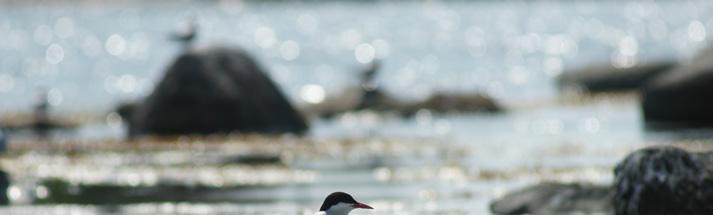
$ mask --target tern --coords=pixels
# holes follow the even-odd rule
[[[321,207],[319,212],[314,215],[348,215],[350,211],[357,208],[366,209],[374,209],[370,206],[362,203],[357,202],[352,196],[346,193],[342,192],[334,192],[326,197]]]

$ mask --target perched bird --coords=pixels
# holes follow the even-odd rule
[[[368,68],[361,73],[361,84],[360,82],[362,93],[361,97],[354,110],[360,110],[377,107],[383,102],[384,95],[378,85],[375,79],[377,75],[381,64],[379,60],[375,59]]]
[[[346,215],[352,210],[357,208],[368,209],[374,209],[370,206],[362,203],[357,202],[352,196],[346,193],[342,192],[334,192],[326,197],[321,207],[319,212],[314,215]]]
[[[170,36],[172,40],[180,42],[185,47],[189,47],[193,42],[197,36],[198,32],[198,25],[197,18],[195,17],[191,17],[187,22],[183,23],[183,25],[175,32]]]

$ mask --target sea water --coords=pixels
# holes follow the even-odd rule
[[[21,193],[38,193],[37,189],[10,192],[21,202],[0,210],[18,214],[310,214],[318,207],[323,197],[335,190],[347,191],[378,209],[353,213],[363,214],[488,214],[488,202],[510,190],[542,181],[581,181],[603,185],[611,181],[611,167],[630,151],[648,145],[687,142],[706,142],[709,131],[655,132],[644,130],[637,97],[597,98],[584,102],[563,102],[556,88],[554,79],[565,70],[594,63],[626,67],[659,59],[685,59],[705,46],[713,26],[712,2],[635,1],[631,2],[603,1],[513,1],[509,2],[481,1],[339,1],[333,2],[311,1],[193,1],[159,2],[121,1],[104,3],[72,1],[46,2],[6,2],[0,5],[0,107],[3,112],[20,112],[32,106],[38,94],[47,91],[53,113],[90,113],[101,115],[111,111],[117,103],[136,101],[147,95],[183,47],[168,39],[194,16],[199,24],[198,46],[234,46],[244,48],[257,59],[293,103],[300,105],[316,102],[357,84],[360,71],[377,58],[383,64],[377,79],[385,91],[405,100],[422,99],[435,92],[487,92],[508,108],[504,114],[437,114],[422,110],[410,119],[367,112],[348,113],[329,120],[314,120],[305,144],[314,149],[289,153],[279,146],[269,152],[293,158],[275,174],[309,173],[306,181],[288,181],[272,186],[257,186],[207,197],[220,201],[174,203],[158,202],[107,207],[91,205],[23,205]],[[111,154],[90,151],[73,158],[99,166],[71,162],[62,154],[33,153],[11,156],[27,163],[23,168],[81,169],[92,177],[110,173],[87,171],[92,169],[123,168],[116,176],[132,178],[137,171],[159,176],[174,167],[150,159],[128,162],[131,158],[152,156],[135,152]],[[122,127],[100,122],[81,127],[73,138],[86,139],[120,139],[123,135]],[[159,153],[177,154],[176,166],[192,164],[190,152],[170,149]],[[211,179],[211,173],[231,171],[230,167],[209,163],[201,167]],[[206,157],[245,152],[236,148],[225,152],[205,150]],[[304,139],[285,137],[270,142],[293,144]],[[254,174],[273,174],[274,168],[256,168]],[[68,171],[45,171],[64,177],[85,177],[61,175]],[[99,162],[110,157],[123,162]]]

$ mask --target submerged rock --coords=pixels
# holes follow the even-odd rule
[[[678,66],[671,71],[654,79],[643,89],[642,98],[642,106],[644,119],[651,125],[685,127],[713,126],[713,101],[709,98],[713,98],[713,47],[700,54],[690,62]]]
[[[330,117],[342,113],[358,110],[370,110],[380,112],[390,112],[399,114],[406,117],[411,116],[420,110],[428,110],[437,113],[455,113],[476,112],[497,113],[505,110],[495,99],[483,93],[447,93],[437,92],[423,100],[415,101],[402,101],[391,95],[380,91],[372,92],[371,98],[368,105],[360,104],[359,99],[361,94],[359,90],[354,89],[343,92],[338,96],[331,97],[319,104],[312,105],[304,108],[304,112],[322,117]]]
[[[409,107],[408,106],[409,111],[417,111],[421,109],[430,110],[438,113],[457,112],[499,112],[503,111],[502,106],[496,102],[493,98],[483,93],[459,93],[450,94],[444,93],[437,93],[432,95],[427,99],[423,101],[414,103]]]
[[[641,64],[626,68],[618,68],[608,63],[602,64],[589,65],[585,67],[562,73],[558,78],[558,82],[560,89],[565,90],[572,88],[585,91],[589,93],[610,92],[632,90],[637,90],[648,81],[668,71],[675,66],[677,62],[673,61],[659,61]]]
[[[376,78],[380,70],[381,60],[375,60],[366,68],[360,72],[361,76],[359,86],[350,88],[335,96],[329,97],[320,103],[311,105],[304,108],[304,112],[321,117],[328,118],[338,114],[353,111],[369,110],[379,112],[387,112],[396,113],[406,117],[411,116],[420,110],[428,110],[436,113],[459,112],[499,112],[504,109],[491,97],[482,92],[464,93],[454,93],[436,92],[429,97],[422,100],[408,101],[404,101],[387,92],[377,83]]]
[[[73,131],[86,121],[80,116],[73,116],[69,115],[65,116],[55,116],[40,120],[37,119],[34,114],[26,113],[18,113],[16,114],[12,114],[0,116],[0,128],[6,132],[6,135],[20,131],[32,131],[36,135],[42,137],[42,136],[47,137],[48,133],[57,131],[64,132],[69,132]]]
[[[39,183],[48,190],[48,196],[34,199],[34,204],[81,204],[104,205],[113,205],[158,202],[221,202],[236,201],[241,191],[250,188],[249,186],[235,186],[227,187],[196,185],[188,186],[177,184],[158,184],[151,186],[145,186],[141,185],[133,186],[124,186],[112,184],[75,184],[57,179],[45,179]]]
[[[301,133],[308,129],[306,121],[291,105],[275,84],[249,55],[240,49],[230,48],[212,48],[203,50],[191,50],[181,55],[169,68],[152,93],[132,111],[129,126],[129,136],[149,134],[169,135],[241,132],[278,133],[287,132]]]
[[[598,186],[571,184],[546,183],[529,187],[522,190],[513,192],[493,202],[491,207],[492,213],[513,215],[518,214],[561,214],[590,213],[625,215],[664,215],[679,214],[694,215],[713,214],[713,178],[711,174],[713,153],[690,153],[676,147],[653,147],[643,149],[633,152],[617,165],[614,171],[615,177],[613,186]]]
[[[499,199],[493,202],[490,206],[491,211],[496,214],[512,215],[525,214],[541,215],[558,214],[567,214],[578,213],[587,214],[600,213],[611,214],[611,203],[609,200],[612,193],[609,187],[601,186],[574,184],[544,183],[510,193]]]

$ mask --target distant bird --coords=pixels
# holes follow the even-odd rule
[[[48,130],[53,127],[51,120],[50,122],[49,113],[51,106],[49,100],[49,93],[43,89],[41,93],[37,97],[37,101],[34,107],[34,121],[32,126],[37,136],[42,137],[48,137]]]
[[[36,103],[34,107],[35,122],[38,124],[47,123],[49,120],[49,110],[50,106],[48,92],[44,90],[43,89],[41,93],[37,95],[36,99]]]
[[[172,40],[177,41],[181,43],[186,47],[190,46],[197,36],[198,32],[198,25],[197,20],[195,17],[191,17],[185,24],[186,25],[181,26],[182,28],[172,34],[171,37]]]
[[[375,79],[377,75],[380,68],[381,64],[380,60],[376,59],[374,59],[367,69],[363,70],[361,76],[361,81],[360,85],[365,91],[374,90],[378,87]]]
[[[381,101],[380,101],[384,96],[381,91],[375,80],[379,70],[381,64],[379,60],[375,59],[368,68],[361,72],[361,80],[360,87],[361,85],[362,94],[360,99],[354,109],[357,110],[361,110],[375,107],[379,105]]]
[[[342,192],[334,192],[326,197],[321,207],[319,212],[314,215],[347,215],[352,210],[357,208],[368,209],[374,209],[370,206],[362,203],[357,202],[352,196],[346,193]]]

